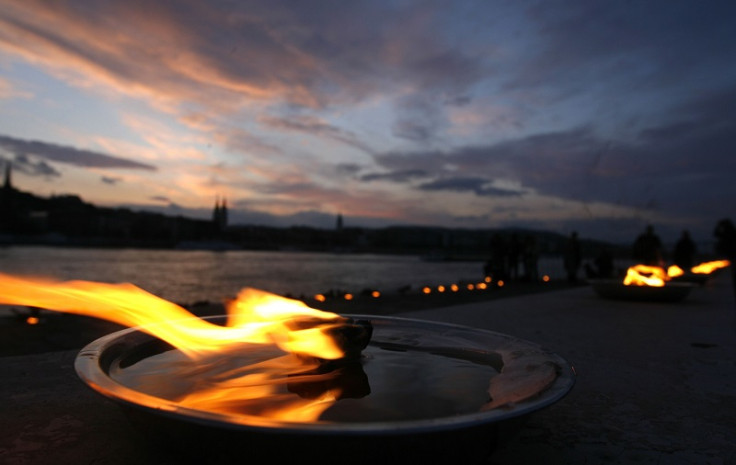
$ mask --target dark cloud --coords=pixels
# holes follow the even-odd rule
[[[433,191],[439,191],[444,190],[458,192],[472,192],[479,196],[498,197],[519,196],[523,194],[521,191],[494,187],[491,180],[485,178],[475,177],[455,177],[453,178],[445,178],[422,184],[418,188],[422,190]]]
[[[468,55],[460,49],[448,49],[432,51],[426,54],[419,54],[417,59],[409,61],[406,66],[408,70],[414,77],[413,82],[418,83],[421,89],[449,92],[461,92],[480,80],[484,76],[483,62],[477,58]],[[452,95],[453,98],[458,98],[458,95]]]
[[[397,183],[405,183],[418,178],[425,178],[429,175],[424,169],[409,169],[407,170],[401,170],[383,173],[370,173],[360,176],[360,180],[367,182],[376,181],[389,181]]]
[[[669,122],[650,126],[627,139],[613,139],[602,136],[590,126],[524,137],[486,146],[467,146],[448,151],[387,152],[374,157],[379,165],[391,171],[425,170],[439,180],[422,185],[421,189],[464,191],[485,195],[483,188],[490,179],[503,179],[518,183],[521,190],[532,190],[538,194],[589,204],[602,203],[640,210],[644,216],[649,212],[683,218],[684,223],[698,217],[716,218],[733,214],[725,199],[736,198],[736,184],[732,181],[736,168],[736,91],[736,87],[728,91],[701,95],[674,109]],[[449,176],[446,166],[453,166],[453,177]],[[498,194],[491,189],[487,195]]]
[[[259,192],[270,194],[290,194],[308,192],[319,188],[315,183],[305,182],[279,182],[261,186]]]
[[[156,195],[158,196],[153,196],[149,197],[150,200],[166,204],[171,204],[171,199],[165,196]]]
[[[362,166],[357,164],[351,163],[342,163],[335,166],[335,169],[338,175],[342,175],[351,176],[357,175],[363,168]]]
[[[717,69],[722,69],[722,62],[734,59],[732,44],[736,39],[736,30],[726,18],[731,18],[736,11],[733,2],[717,0],[703,7],[688,0],[660,0],[645,2],[618,2],[575,0],[554,0],[536,3],[528,9],[528,18],[532,21],[537,37],[533,51],[514,71],[508,73],[507,89],[542,89],[557,96],[572,97],[575,92],[597,92],[602,88],[607,93],[598,97],[607,99],[609,105],[614,105],[624,92],[648,92],[687,85],[694,80],[701,81]],[[598,90],[590,88],[590,82],[597,82]]]
[[[331,139],[353,147],[370,154],[372,151],[368,146],[360,141],[352,132],[344,130],[329,124],[316,117],[310,116],[298,116],[289,118],[281,117],[264,117],[260,119],[261,123],[273,129],[302,132],[309,135]]]
[[[471,97],[466,95],[457,96],[446,99],[445,104],[450,106],[454,106],[461,107],[469,105],[473,101]]]
[[[396,137],[419,143],[427,143],[439,140],[443,130],[448,124],[445,114],[445,110],[441,102],[421,94],[415,94],[398,100],[395,105],[396,113],[396,120],[393,125],[392,132]]]
[[[111,185],[115,185],[122,180],[122,178],[116,177],[103,176],[101,177],[101,181],[105,184]]]
[[[465,147],[442,155],[442,165],[454,165],[460,172],[482,174],[497,179],[505,179],[520,182],[524,185],[548,191],[559,185],[570,187],[566,183],[573,179],[579,180],[588,174],[591,163],[590,158],[606,146],[606,142],[598,139],[590,128],[577,128],[571,130],[533,135],[488,146]]]
[[[25,157],[30,156],[82,167],[117,169],[134,169],[156,171],[156,167],[122,158],[82,149],[45,142],[30,140],[26,140],[0,135],[0,148],[10,154]]]
[[[27,175],[32,176],[39,176],[49,178],[61,177],[61,173],[48,163],[42,160],[35,161],[31,159],[24,154],[16,154],[11,162],[9,161],[14,169]]]
[[[393,126],[392,132],[394,136],[411,141],[418,142],[428,142],[436,136],[436,132],[432,130],[432,124],[427,121],[421,121],[410,116],[398,119]]]

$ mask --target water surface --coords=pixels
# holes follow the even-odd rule
[[[235,296],[242,287],[253,287],[282,295],[309,296],[334,289],[356,293],[370,287],[390,293],[404,286],[420,286],[454,282],[460,280],[476,280],[482,278],[482,262],[428,262],[414,256],[257,251],[201,251],[28,247],[0,247],[0,272],[49,277],[65,280],[78,279],[113,283],[130,282],[168,300],[183,303],[191,303],[203,300],[217,302]]]

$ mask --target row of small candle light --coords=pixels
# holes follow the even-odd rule
[[[486,276],[481,282],[457,283],[453,283],[448,285],[442,284],[430,286],[426,285],[420,287],[422,295],[452,293],[456,293],[465,290],[470,292],[487,290],[492,287],[501,288],[505,286],[506,282],[501,279],[495,280],[490,276]],[[355,299],[355,294],[347,292],[339,294],[339,298],[350,301]],[[328,300],[328,294],[320,294],[313,295],[313,299],[318,302],[324,302]],[[377,299],[384,295],[378,290],[371,290],[368,294],[371,298]],[[545,283],[550,282],[551,278],[545,274],[540,280]]]
[[[661,286],[668,280],[686,274],[683,270],[674,264],[666,269],[644,265],[636,265],[629,268],[624,283],[628,285],[636,284],[640,285]],[[503,279],[494,280],[491,276],[487,276],[480,282],[472,282],[464,284],[455,283],[447,285],[441,284],[432,286],[426,285],[421,287],[421,293],[425,295],[455,293],[465,290],[470,291],[484,291],[493,286],[500,288],[504,287],[506,283]],[[690,272],[694,274],[706,274],[731,265],[727,260],[718,260],[706,262],[691,268]],[[348,301],[355,300],[355,294],[346,292],[338,294],[338,298]],[[328,301],[328,294],[319,294],[313,296],[314,301],[323,302]],[[378,290],[371,290],[368,294],[371,298],[377,299],[384,295]],[[545,284],[551,281],[550,275],[545,275],[539,280]]]

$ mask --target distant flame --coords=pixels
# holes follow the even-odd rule
[[[624,279],[624,285],[631,285],[661,287],[669,280],[686,274],[678,265],[670,265],[666,270],[662,267],[639,264],[628,268],[626,276]],[[691,273],[702,274],[709,274],[716,270],[730,265],[729,260],[719,260],[717,261],[706,262],[691,268]]]
[[[627,273],[623,281],[624,285],[650,286],[657,287],[661,287],[665,285],[665,281],[669,279],[664,269],[660,267],[640,264],[628,268]]]
[[[692,268],[691,269],[692,273],[701,274],[709,274],[719,269],[724,268],[730,266],[730,262],[727,260],[718,260],[702,263]]]
[[[672,278],[684,275],[684,271],[678,266],[676,265],[672,265],[667,268],[667,277]]]

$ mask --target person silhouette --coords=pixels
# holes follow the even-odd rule
[[[578,240],[578,234],[574,230],[571,234],[567,244],[563,259],[564,267],[566,271],[568,282],[573,283],[577,282],[577,273],[581,263],[581,255],[580,244]]]
[[[676,243],[673,252],[673,263],[685,271],[689,271],[694,264],[694,258],[696,250],[696,246],[694,242],[691,238],[688,230],[683,230],[681,236]]]
[[[594,260],[597,272],[597,276],[600,278],[609,278],[613,277],[614,273],[614,264],[613,257],[608,249],[604,247],[599,252],[598,256]]]
[[[717,224],[713,234],[717,238],[716,247],[716,252],[729,260],[736,258],[736,228],[730,219],[722,219]]]
[[[736,270],[734,270],[736,259],[736,228],[730,219],[724,218],[718,222],[714,230],[713,234],[716,238],[715,250],[718,254],[731,262],[731,275],[734,294],[736,297]]]
[[[522,254],[522,260],[524,271],[524,279],[531,282],[535,282],[538,281],[538,263],[539,255],[536,238],[532,235],[528,235],[524,238]]]
[[[648,225],[643,233],[638,236],[635,241],[633,246],[632,255],[633,258],[642,264],[656,266],[662,266],[664,260],[662,243],[659,237],[654,233],[654,229],[652,225]]]

